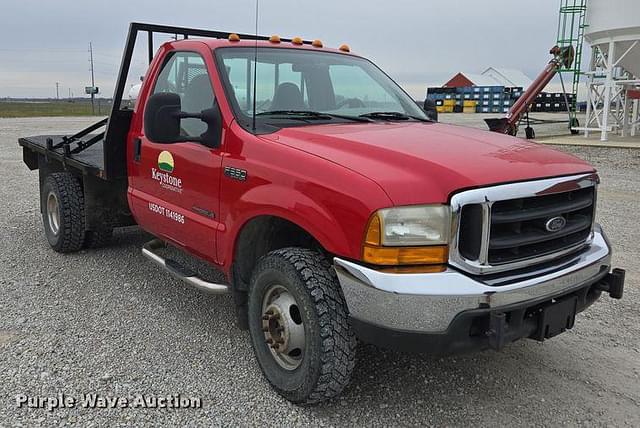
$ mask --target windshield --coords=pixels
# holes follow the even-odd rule
[[[257,48],[257,68],[255,64],[255,49],[250,47],[218,48],[215,52],[222,80],[238,121],[246,126],[253,118],[253,73],[256,69],[256,120],[276,126],[291,126],[320,121],[347,121],[351,118],[359,118],[358,122],[375,120],[427,120],[426,115],[398,85],[368,60],[349,55],[282,48]]]

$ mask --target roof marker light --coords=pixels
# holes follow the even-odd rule
[[[274,34],[274,35],[271,36],[269,40],[272,43],[280,43],[281,41],[281,39],[279,35]]]
[[[318,48],[322,48],[323,46],[322,40],[316,39],[312,41],[312,46]]]
[[[346,52],[350,52],[350,48],[349,45],[345,44],[342,44],[339,48],[340,51]]]
[[[296,45],[302,45],[303,43],[303,39],[300,37],[295,37],[291,40],[291,44],[292,43]]]
[[[231,33],[230,35],[229,33],[228,40],[231,42],[237,42],[241,40],[239,35],[235,33]]]

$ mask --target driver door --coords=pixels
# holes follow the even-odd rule
[[[222,159],[221,148],[209,148],[197,142],[185,142],[169,144],[161,144],[149,140],[142,129],[137,137],[140,150],[133,162],[137,164],[137,172],[131,176],[131,189],[130,198],[135,215],[146,220],[143,225],[148,231],[208,260],[216,261],[215,242],[218,225],[216,217],[219,207],[219,191]],[[216,101],[212,86],[211,75],[203,56],[195,52],[174,51],[168,54],[158,75],[152,93],[169,92],[179,94],[183,112],[195,113],[213,107]],[[181,134],[185,137],[199,137],[208,127],[201,119],[188,118],[181,120]]]

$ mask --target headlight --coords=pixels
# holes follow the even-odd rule
[[[421,206],[396,207],[380,210],[373,215],[369,222],[363,248],[363,258],[365,262],[383,265],[425,264],[437,264],[446,263],[448,256],[448,241],[450,232],[451,216],[449,207],[444,205],[427,205]]]
[[[381,219],[382,241],[382,246],[403,246],[436,245],[447,244],[450,227],[450,211],[448,206],[440,205],[432,206],[417,206],[383,209],[378,212]]]

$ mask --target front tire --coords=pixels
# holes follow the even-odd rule
[[[248,305],[249,327],[254,352],[264,375],[275,390],[286,399],[296,404],[311,404],[332,398],[340,394],[349,381],[355,362],[356,339],[350,325],[346,303],[334,270],[330,263],[318,252],[300,248],[286,248],[270,252],[258,262],[251,280]]]
[[[53,173],[46,177],[43,183],[41,191],[42,205],[42,212],[45,234],[50,245],[55,251],[62,253],[74,252],[80,250],[83,246],[85,235],[84,200],[83,189],[78,179],[70,173]]]

